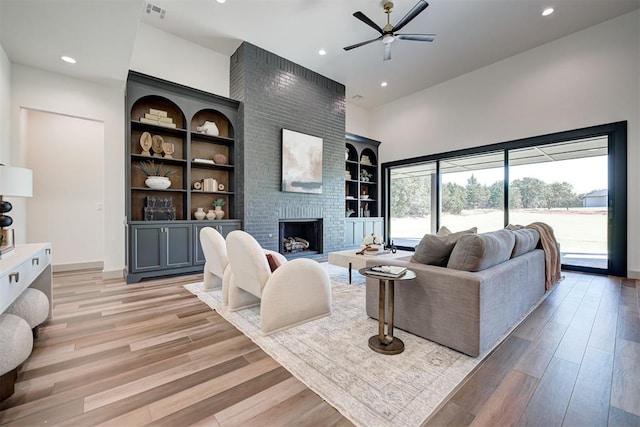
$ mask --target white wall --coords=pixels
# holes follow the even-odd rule
[[[65,266],[69,269],[101,267],[104,256],[104,219],[103,215],[104,171],[104,126],[102,122],[31,110],[27,110],[25,115],[28,123],[25,136],[26,150],[26,166],[34,171],[33,197],[27,200],[27,229],[29,242],[51,242],[55,250],[53,262],[57,267]],[[70,232],[83,238],[69,239]]]
[[[10,113],[10,96],[11,92],[10,88],[11,66],[10,62],[2,46],[0,44],[0,163],[11,165],[10,158]]]
[[[640,11],[635,11],[499,62],[373,110],[370,116],[371,137],[382,141],[379,158],[383,162],[495,143],[624,120],[628,120],[628,268],[633,276],[640,270],[640,196],[638,191],[640,156],[639,126],[640,120],[640,80]]]
[[[139,27],[132,56],[130,69],[146,74],[229,98],[230,57],[203,47],[170,34],[143,23]]]
[[[346,132],[362,136],[369,137],[369,111],[359,106],[350,103],[346,103]]]
[[[14,164],[24,164],[26,160],[25,125],[24,109],[37,110],[93,120],[104,123],[104,158],[93,158],[89,159],[66,152],[61,152],[57,156],[71,156],[76,162],[97,162],[103,164],[105,173],[104,200],[104,232],[106,237],[104,245],[104,275],[108,277],[121,276],[125,261],[124,194],[124,95],[123,88],[106,86],[56,74],[20,65],[13,64],[11,70],[11,126],[12,158]],[[68,230],[68,239],[81,242],[86,237],[74,228]],[[51,175],[50,179],[55,182],[57,177]],[[25,223],[24,215],[19,222]],[[16,239],[21,231],[16,230]],[[49,160],[55,163],[56,157]],[[54,247],[54,264],[56,259]]]

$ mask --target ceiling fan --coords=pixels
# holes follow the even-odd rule
[[[352,15],[380,33],[379,37],[352,45],[343,48],[347,51],[382,39],[384,46],[384,54],[383,61],[391,60],[391,45],[396,39],[405,40],[431,42],[435,40],[436,34],[399,34],[395,33],[402,28],[428,7],[428,2],[421,0],[393,27],[390,23],[390,14],[394,6],[392,2],[387,2],[383,4],[384,13],[387,13],[387,23],[382,29],[374,22],[360,11],[356,12]]]

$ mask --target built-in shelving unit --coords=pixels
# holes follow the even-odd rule
[[[241,228],[240,220],[236,219],[235,126],[239,102],[131,71],[127,83],[127,99],[126,160],[127,164],[126,201],[128,231],[127,256],[127,281],[134,282],[144,278],[191,272],[201,270],[204,260],[199,242],[199,230],[206,226],[212,226],[225,235],[232,230]],[[163,190],[151,189],[145,185],[146,178],[138,169],[139,164],[150,160],[171,171],[171,186]],[[149,197],[156,197],[168,202],[176,210],[173,218],[162,216],[162,220],[155,220],[144,211],[150,205]],[[224,219],[197,220],[194,215],[200,207],[206,212],[214,209],[213,202],[218,199],[224,200]],[[206,122],[214,122],[219,135],[204,133],[198,130]],[[148,139],[149,134],[157,148],[146,153],[141,139]],[[204,192],[202,184],[205,179],[214,179],[217,187]],[[148,123],[153,119],[158,123]]]
[[[382,235],[383,225],[383,218],[378,217],[380,210],[378,198],[379,191],[378,152],[379,141],[352,134],[346,134],[345,139],[345,242],[346,246],[356,246],[360,244],[365,234],[374,233]]]

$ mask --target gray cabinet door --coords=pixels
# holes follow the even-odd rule
[[[155,226],[132,226],[131,235],[132,235],[131,250],[132,263],[131,268],[131,272],[139,272],[159,269],[163,267],[163,258],[164,238],[163,227]]]
[[[135,273],[189,266],[192,266],[192,229],[191,224],[171,225],[148,225],[135,225],[131,227],[131,249],[132,259],[131,272]]]
[[[182,225],[173,225],[164,227],[165,231],[165,239],[166,245],[165,254],[166,254],[164,267],[169,268],[188,266],[192,265],[192,229],[191,224],[186,224]]]
[[[356,247],[361,245],[365,235],[373,233],[383,236],[383,218],[379,217],[368,217],[364,218],[345,218],[345,235],[344,237],[345,247]]]
[[[193,244],[195,257],[194,261],[194,265],[203,265],[206,261],[200,242],[200,230],[205,227],[212,227],[218,231],[222,236],[226,238],[227,234],[232,231],[241,229],[241,220],[222,220],[225,222],[219,221],[213,221],[207,224],[194,224]]]

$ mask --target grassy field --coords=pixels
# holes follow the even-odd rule
[[[510,215],[510,223],[515,224],[525,225],[535,222],[543,222],[549,224],[554,230],[556,238],[561,243],[562,251],[579,254],[607,254],[607,213],[606,208],[572,208],[568,209],[529,209],[511,210]],[[469,210],[457,215],[446,214],[441,217],[441,224],[453,231],[463,230],[476,226],[480,233],[502,228],[504,219],[502,211],[492,210]],[[409,218],[391,219],[391,237],[396,238],[412,238],[419,239],[425,234],[430,232],[430,217],[423,218]]]

